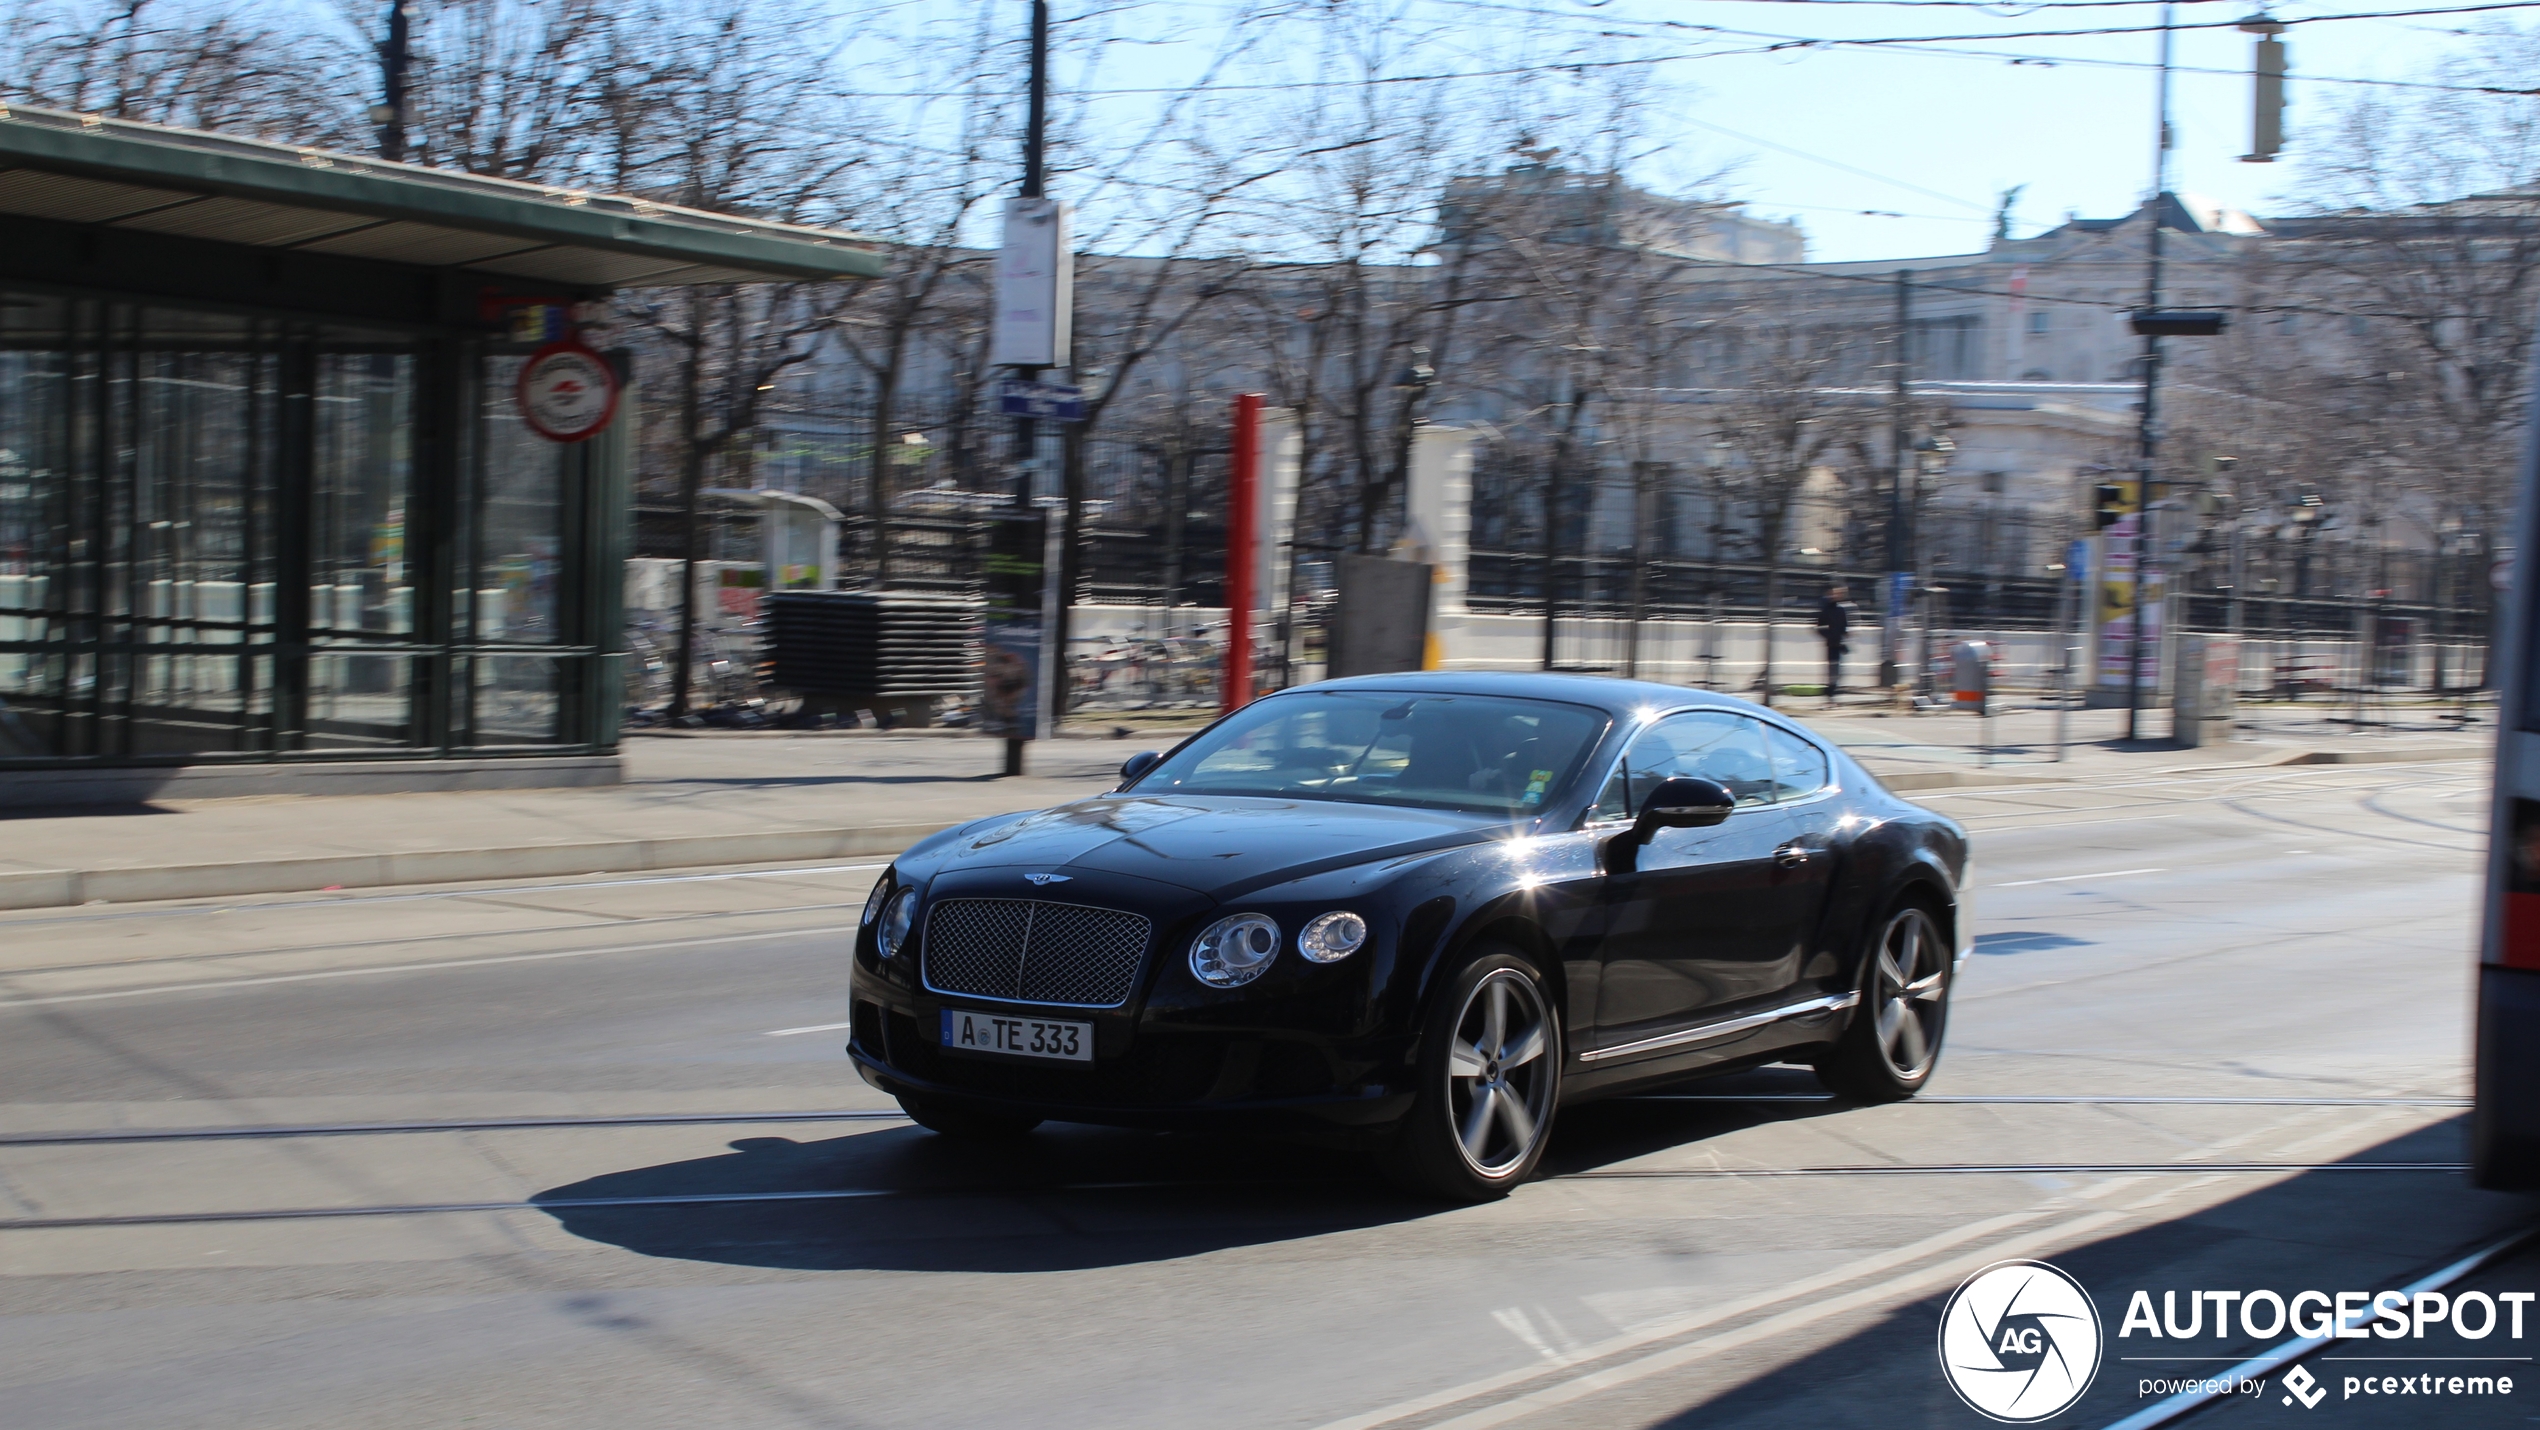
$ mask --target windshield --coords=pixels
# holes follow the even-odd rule
[[[1602,711],[1552,702],[1477,695],[1413,695],[1375,691],[1288,694],[1249,706],[1169,757],[1136,783],[1137,791],[1344,800],[1517,817],[1530,817],[1564,784],[1609,723]]]

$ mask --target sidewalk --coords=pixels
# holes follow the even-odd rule
[[[1121,740],[1078,735],[1032,747],[1027,777],[995,778],[1002,750],[991,740],[940,735],[722,733],[629,737],[624,784],[601,788],[200,800],[0,818],[0,909],[797,862],[885,856],[938,829],[982,815],[1054,804],[1109,788],[1126,754],[1169,745],[1179,732],[1151,728]],[[2121,741],[2123,711],[2070,711],[2066,760],[2054,761],[2052,713],[2017,709],[1987,723],[1957,712],[1910,715],[1851,705],[1826,713],[1804,698],[1783,707],[1842,744],[1899,792],[1982,785],[2146,777],[2167,769],[2318,762],[2486,759],[2493,744],[2492,722],[2457,730],[2431,708],[2392,728],[2359,731],[2327,722],[2327,706],[2252,711],[2247,739],[2190,750]],[[2167,714],[2146,715],[2143,732],[2167,736]]]

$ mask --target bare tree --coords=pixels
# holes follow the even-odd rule
[[[1773,701],[1773,633],[1781,608],[1781,583],[1793,513],[1812,477],[1834,457],[1853,448],[1867,411],[1840,381],[1861,368],[1872,325],[1867,316],[1846,311],[1843,298],[1803,279],[1761,284],[1750,309],[1724,331],[1720,355],[1735,382],[1721,394],[1720,431],[1742,460],[1737,478],[1754,516],[1756,542],[1765,567],[1764,658],[1759,683],[1764,704]]]
[[[356,77],[362,57],[357,47],[279,16],[270,21],[242,6],[172,0],[40,0],[14,7],[0,23],[0,94],[27,103],[117,118],[233,132],[290,143],[346,145],[363,131]]]

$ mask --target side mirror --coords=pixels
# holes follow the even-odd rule
[[[1737,804],[1733,793],[1717,781],[1693,777],[1678,777],[1665,780],[1650,792],[1632,828],[1613,835],[1601,848],[1601,861],[1608,874],[1634,871],[1638,852],[1661,828],[1689,828],[1714,826],[1726,820]]]
[[[1144,751],[1133,755],[1124,761],[1120,769],[1120,779],[1123,787],[1133,782],[1161,761],[1162,756],[1156,751]]]
[[[1646,799],[1634,827],[1644,840],[1657,829],[1707,827],[1722,823],[1735,808],[1735,795],[1719,782],[1696,777],[1674,777],[1661,782]]]

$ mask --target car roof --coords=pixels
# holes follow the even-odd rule
[[[1715,692],[1623,678],[1566,672],[1416,671],[1352,677],[1295,687],[1279,693],[1365,691],[1487,695],[1554,700],[1595,707],[1621,718],[1652,708],[1716,707],[1753,715],[1768,713],[1754,702]]]

